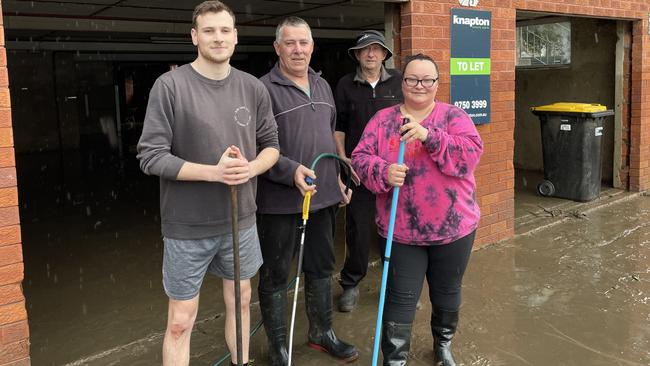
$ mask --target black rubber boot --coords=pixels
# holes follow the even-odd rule
[[[351,287],[344,290],[339,300],[338,305],[339,311],[344,312],[350,312],[354,310],[357,305],[359,296],[359,291],[358,287]]]
[[[403,366],[407,364],[408,354],[409,354],[411,333],[412,324],[400,324],[392,322],[383,322],[382,327],[382,335],[381,344],[383,356],[383,366]]]
[[[327,278],[314,280],[305,279],[305,292],[307,313],[309,321],[309,340],[308,344],[310,347],[329,354],[334,357],[344,362],[351,362],[356,360],[359,356],[356,347],[340,340],[336,336],[332,328],[332,309],[331,278]]]
[[[285,291],[281,291],[270,294],[265,294],[259,293],[260,306],[264,325],[268,340],[270,366],[285,366],[288,364],[287,333],[286,316],[287,300]]]
[[[432,314],[431,321],[431,327],[434,340],[434,366],[456,366],[451,349],[451,341],[456,331],[459,317],[459,311],[448,311],[435,308]]]

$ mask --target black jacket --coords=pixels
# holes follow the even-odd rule
[[[337,119],[336,130],[345,133],[345,148],[346,156],[349,157],[359,141],[367,123],[377,111],[400,103],[403,99],[401,87],[401,75],[399,71],[382,67],[380,80],[374,89],[361,75],[361,71],[357,67],[357,72],[345,75],[339,80],[335,92],[335,98],[337,113]]]

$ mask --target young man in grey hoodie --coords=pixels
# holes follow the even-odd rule
[[[248,365],[249,306],[251,293],[250,278],[255,275],[262,263],[256,224],[256,177],[266,171],[277,161],[279,154],[277,127],[272,112],[271,102],[266,88],[254,77],[230,66],[229,62],[237,42],[234,13],[220,1],[207,1],[197,6],[193,14],[192,41],[199,51],[195,61],[166,73],[157,80],[151,91],[142,134],[138,147],[141,168],[147,174],[159,176],[162,231],[164,238],[163,285],[169,300],[168,322],[163,344],[163,365],[188,365],[191,334],[198,310],[200,286],[207,271],[223,278],[223,294],[226,307],[225,332],[226,342],[231,353],[231,362],[236,365],[235,299],[229,186],[238,185],[239,199],[239,221],[243,354],[242,364]]]

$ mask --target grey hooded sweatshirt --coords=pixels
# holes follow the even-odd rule
[[[146,174],[160,176],[160,197],[162,232],[165,237],[180,239],[197,239],[226,234],[231,232],[230,187],[222,183],[198,181],[178,181],[177,177],[182,165],[186,162],[216,165],[224,151],[231,145],[237,146],[249,161],[255,159],[259,151],[269,147],[278,149],[277,126],[273,117],[269,95],[265,87],[253,76],[233,68],[224,80],[213,80],[200,75],[189,63],[160,76],[151,90],[142,134],[138,146],[138,156],[141,168]],[[255,212],[256,178],[238,187],[240,229],[248,228],[255,224]]]

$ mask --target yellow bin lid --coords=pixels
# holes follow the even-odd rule
[[[552,104],[535,107],[531,107],[531,111],[554,112],[564,112],[585,113],[589,113],[602,112],[607,110],[606,106],[600,104],[582,103],[558,102]]]

